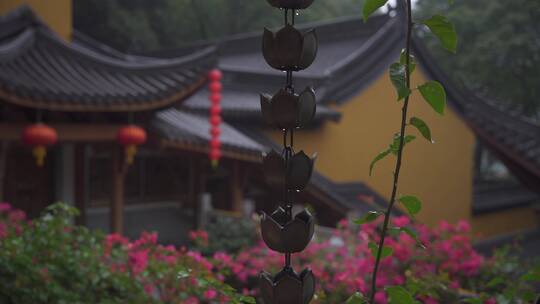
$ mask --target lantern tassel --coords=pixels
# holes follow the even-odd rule
[[[39,167],[43,167],[45,158],[47,153],[45,146],[41,145],[37,146],[35,146],[32,150],[33,155],[36,160],[36,165]]]
[[[211,161],[211,165],[213,169],[216,169],[217,168],[219,164],[219,160],[217,159],[212,159]]]
[[[128,165],[132,165],[134,161],[134,158],[137,152],[137,146],[133,144],[132,144],[125,146],[125,152],[126,162]]]

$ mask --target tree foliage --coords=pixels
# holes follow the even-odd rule
[[[74,25],[76,29],[98,40],[124,52],[140,52],[179,47],[200,40],[214,39],[233,34],[262,30],[265,26],[276,27],[282,23],[282,17],[279,11],[270,9],[266,1],[210,0],[155,0],[151,1],[135,0],[109,0],[105,1],[91,0],[76,0],[74,4]],[[297,18],[299,22],[320,21],[350,14],[359,10],[361,6],[362,0],[341,0],[339,1],[316,1],[310,9],[301,12]]]
[[[518,0],[513,1],[469,0],[456,0],[450,5],[445,1],[418,0],[416,8],[418,17],[422,20],[434,14],[443,12],[455,26],[460,38],[458,49],[460,56],[453,56],[443,51],[437,47],[437,42],[426,34],[426,40],[431,51],[447,73],[459,83],[486,97],[519,108],[526,116],[539,118],[540,110],[540,58],[540,1]]]

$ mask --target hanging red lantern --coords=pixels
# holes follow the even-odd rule
[[[222,72],[218,69],[214,69],[209,72],[209,76],[208,76],[210,81],[215,82],[221,81],[222,77]]]
[[[222,97],[223,96],[219,93],[212,93],[210,97],[210,99],[212,103],[212,105],[216,105],[215,104],[219,105],[221,101]]]
[[[210,142],[210,146],[212,150],[219,150],[220,146],[221,148],[221,143],[219,139],[220,138],[213,138]]]
[[[212,136],[212,138],[217,138],[217,140],[219,140],[219,136],[221,133],[221,131],[219,127],[211,127],[210,132],[210,133]]]
[[[130,165],[133,163],[135,154],[136,154],[138,146],[146,142],[147,137],[146,132],[144,129],[135,125],[129,125],[124,127],[120,128],[117,134],[117,139],[118,143],[124,147],[126,163]]]
[[[23,143],[32,147],[32,151],[34,158],[35,156],[37,166],[42,167],[44,164],[44,162],[47,152],[46,148],[56,143],[58,139],[57,133],[55,129],[41,123],[37,123],[29,126],[24,129],[22,135],[22,139]]]
[[[210,148],[209,157],[211,161],[213,167],[217,167],[217,166],[222,155],[220,148],[221,148],[221,142],[219,137],[221,133],[220,126],[222,122],[221,113],[221,108],[220,104],[222,99],[221,90],[222,92],[223,87],[221,83],[222,75],[221,70],[215,69],[210,71],[208,75],[209,81],[210,79],[209,89],[211,93],[209,98],[211,102],[210,113],[209,119],[211,124],[210,131],[211,138],[210,143]]]

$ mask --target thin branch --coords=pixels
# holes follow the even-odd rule
[[[396,164],[394,172],[393,185],[391,197],[389,201],[387,210],[384,217],[384,223],[382,229],[373,272],[371,286],[371,291],[369,299],[369,303],[374,303],[374,301],[376,290],[376,281],[385,240],[388,228],[390,217],[396,198],[400,173],[402,162],[405,135],[407,119],[407,114],[410,95],[405,98],[402,110],[402,115],[400,135],[400,141]],[[412,11],[411,0],[404,0],[407,4],[407,31],[405,52],[406,58],[406,82],[407,88],[411,88],[410,73],[410,60],[411,38],[413,25],[412,18]]]

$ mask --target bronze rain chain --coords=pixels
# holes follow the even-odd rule
[[[262,51],[265,60],[272,68],[286,72],[285,86],[273,95],[261,94],[261,109],[264,121],[271,126],[283,131],[283,148],[281,152],[272,151],[263,157],[263,167],[267,184],[278,193],[282,193],[280,207],[270,215],[263,213],[261,219],[261,231],[263,240],[270,249],[285,254],[285,264],[282,270],[275,275],[262,271],[260,277],[260,292],[265,304],[307,304],[312,300],[315,290],[315,277],[309,268],[297,274],[291,265],[291,254],[303,251],[312,239],[314,231],[314,217],[306,210],[293,216],[292,211],[293,202],[292,194],[304,190],[311,177],[316,156],[309,157],[302,151],[294,153],[294,130],[308,126],[313,119],[316,111],[316,99],[314,89],[309,87],[296,94],[293,82],[293,72],[305,69],[311,65],[316,57],[318,45],[317,38],[314,30],[302,32],[294,28],[296,10],[308,8],[315,0],[266,0],[273,6],[284,10],[285,26],[275,33],[267,29],[264,30]]]

